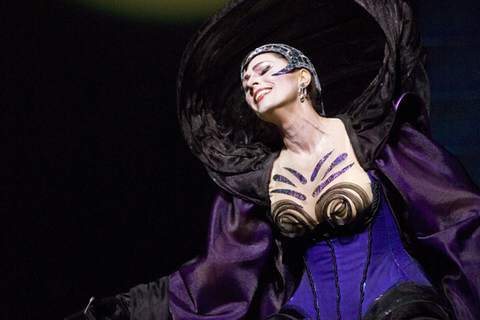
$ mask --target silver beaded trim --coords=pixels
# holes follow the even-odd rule
[[[317,99],[319,104],[321,104],[321,87],[316,70],[310,60],[300,51],[292,47],[285,44],[267,44],[257,48],[248,54],[244,59],[241,65],[241,79],[243,82],[245,68],[250,62],[253,58],[260,54],[265,53],[272,52],[277,53],[283,56],[289,63],[286,67],[272,75],[281,75],[289,72],[295,69],[305,69],[309,71],[314,79],[315,86],[318,92],[318,96]]]

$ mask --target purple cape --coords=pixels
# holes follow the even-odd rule
[[[324,101],[327,115],[340,118],[345,125],[357,157],[364,169],[381,182],[389,203],[401,228],[405,245],[421,263],[454,308],[457,317],[461,319],[480,319],[480,284],[479,193],[460,163],[449,153],[430,139],[427,112],[424,106],[429,106],[429,85],[423,65],[425,56],[410,8],[404,0],[381,1],[371,0],[338,1],[334,0],[309,1],[291,0],[233,0],[201,28],[185,52],[178,81],[178,110],[183,133],[191,150],[205,165],[211,177],[223,190],[216,199],[212,210],[206,254],[184,265],[176,272],[151,284],[137,286],[131,290],[131,315],[132,319],[203,319],[259,319],[275,312],[287,301],[294,291],[302,272],[297,258],[287,246],[275,238],[268,219],[268,181],[271,165],[278,151],[278,136],[269,133],[270,128],[259,122],[246,106],[238,78],[238,67],[246,53],[259,45],[271,42],[283,42],[298,48],[307,55],[316,67],[324,90]],[[398,109],[396,103],[401,96],[402,102]]]

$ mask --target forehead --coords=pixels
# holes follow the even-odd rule
[[[257,64],[262,62],[264,61],[279,62],[283,62],[286,64],[288,64],[287,60],[276,53],[266,52],[268,53],[263,53],[256,56],[252,59],[245,69],[245,71],[252,70]]]

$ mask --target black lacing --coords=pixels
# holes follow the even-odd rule
[[[368,221],[368,237],[369,235],[367,254],[367,258],[364,269],[362,280],[360,284],[360,297],[358,317],[360,320],[362,316],[362,306],[365,294],[364,289],[366,281],[368,269],[370,263],[371,257],[372,233],[372,221],[379,209],[381,200],[380,194],[381,188],[379,182],[374,182],[373,194],[373,198],[371,206],[371,217]],[[338,273],[335,253],[333,244],[329,238],[326,241],[330,248],[334,267],[335,283],[337,294],[337,310],[338,320],[341,320],[340,302],[341,298],[340,288],[338,278]],[[314,298],[314,305],[316,312],[316,319],[320,320],[320,316],[318,300],[315,283],[309,266],[304,255],[303,259],[308,275]]]
[[[370,263],[371,255],[372,234],[372,228],[371,223],[368,228],[369,239],[368,244],[368,249],[367,260],[364,269],[363,273],[363,277],[360,286],[360,295],[359,310],[359,314],[358,318],[361,319],[362,315],[362,306],[364,299],[364,293],[365,295],[364,289],[365,283],[366,281],[368,268]]]
[[[317,295],[316,288],[311,271],[307,262],[305,258],[305,256],[303,256],[303,260],[309,277],[310,284],[311,286],[314,299],[314,305],[316,312],[316,319],[319,320],[320,320],[319,308]]]
[[[337,301],[336,305],[337,309],[338,320],[342,320],[341,319],[340,302],[341,298],[340,288],[338,278],[338,272],[337,268],[336,257],[334,251],[334,247],[329,238],[326,242],[329,246],[331,250],[331,253],[334,266],[335,284],[337,292]]]
[[[363,276],[360,285],[360,297],[358,317],[360,320],[362,316],[362,306],[364,299],[365,293],[364,288],[366,281],[368,269],[370,263],[371,257],[372,233],[372,227],[373,226],[369,225],[368,230],[368,234],[369,238],[368,243],[368,249],[367,258],[363,272]],[[330,248],[334,267],[335,283],[337,294],[336,308],[337,310],[338,320],[341,320],[341,313],[340,306],[341,296],[339,283],[338,278],[338,273],[335,253],[334,251],[334,247],[330,240],[326,240],[326,241]],[[309,266],[304,256],[303,259],[309,279],[314,299],[314,305],[316,312],[316,319],[320,320],[320,316],[318,300],[315,283]]]

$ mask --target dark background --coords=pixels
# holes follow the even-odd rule
[[[128,291],[130,287],[157,279],[172,272],[201,251],[206,235],[209,211],[216,189],[199,161],[190,153],[181,135],[176,113],[176,78],[182,52],[201,22],[147,22],[132,18],[126,19],[61,0],[28,1],[24,0],[7,0],[0,3],[1,129],[1,248],[0,319],[59,319],[84,307],[92,295],[100,297]],[[425,0],[416,5],[422,35],[430,53],[428,69],[432,87],[432,124],[434,138],[460,157],[478,185],[480,181],[480,80],[480,6],[476,0]]]

